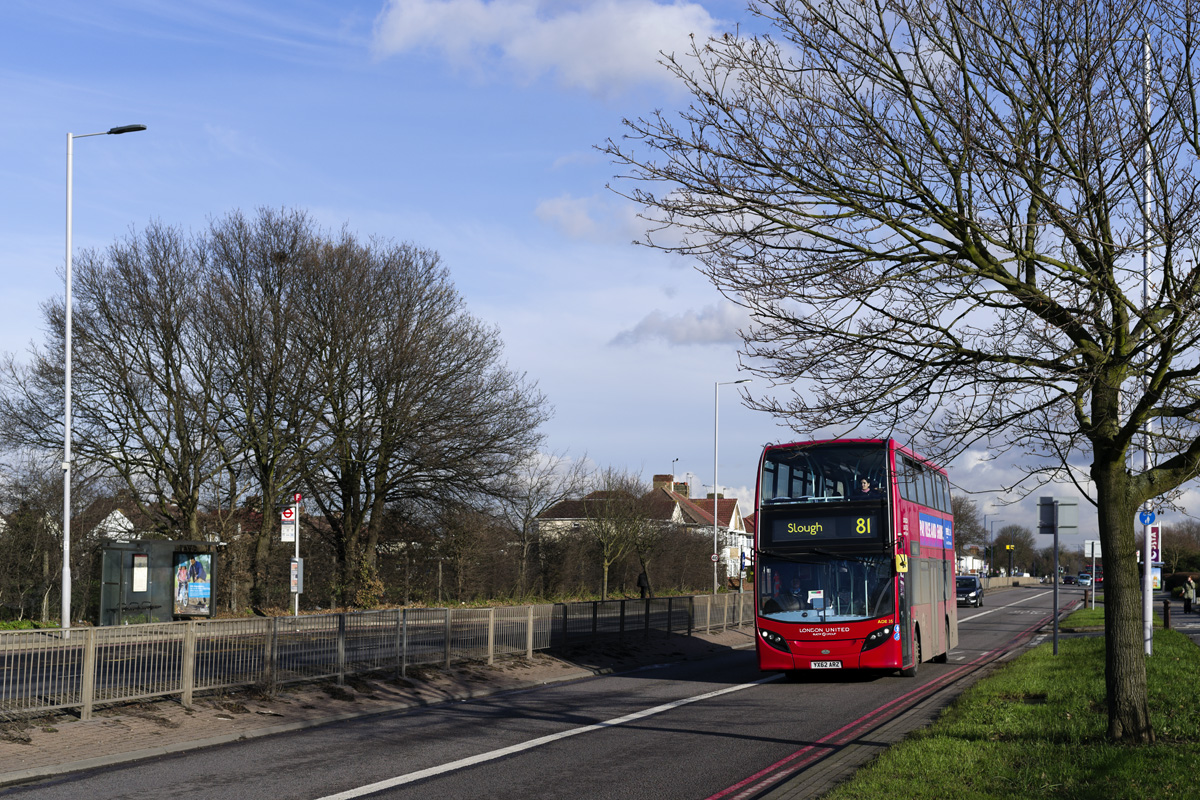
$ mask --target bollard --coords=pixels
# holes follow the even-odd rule
[[[1170,603],[1168,599],[1163,599],[1163,611],[1164,629],[1171,629],[1170,610]]]

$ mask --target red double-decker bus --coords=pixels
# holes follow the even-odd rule
[[[761,459],[756,500],[756,645],[762,670],[794,672],[813,669],[886,669],[912,677],[923,660],[946,661],[958,638],[953,523],[947,474],[917,454],[890,440],[833,440],[767,446]]]

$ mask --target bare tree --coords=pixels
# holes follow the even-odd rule
[[[267,568],[271,541],[279,528],[275,509],[291,499],[284,497],[302,486],[310,451],[319,437],[319,400],[330,365],[308,335],[311,325],[304,312],[305,293],[316,290],[338,292],[336,272],[325,275],[331,285],[317,289],[322,271],[316,257],[319,233],[303,211],[260,209],[252,219],[237,211],[211,223],[206,240],[206,270],[196,278],[204,285],[205,306],[202,324],[213,345],[210,357],[221,388],[220,415],[216,418],[223,446],[223,477],[230,482],[230,495],[236,495],[236,477],[241,476],[260,497],[262,514],[251,555],[251,604],[266,605]]]
[[[539,552],[540,538],[536,521],[541,514],[561,502],[577,495],[592,477],[586,456],[573,460],[568,459],[565,453],[544,454],[534,453],[519,462],[510,476],[508,485],[497,494],[496,502],[505,518],[518,536],[519,556],[516,594],[523,598],[530,590],[529,570],[532,553]]]
[[[61,472],[46,457],[38,458],[36,453],[22,452],[6,465],[0,478],[0,507],[5,512],[0,524],[0,614],[13,615],[20,619],[35,616],[43,622],[48,622],[50,605],[61,569],[62,546],[60,521],[62,502]]]
[[[982,523],[975,502],[957,493],[951,497],[951,506],[954,522],[954,536],[956,544],[960,552],[964,552],[970,546],[983,546],[987,544],[988,534]]]
[[[1162,530],[1162,556],[1167,573],[1189,570],[1200,569],[1200,521],[1189,519],[1182,522],[1164,526]]]
[[[376,557],[388,502],[424,503],[428,509],[497,494],[506,484],[506,476],[536,449],[542,438],[538,429],[549,414],[544,397],[520,375],[504,367],[499,332],[469,315],[437,253],[407,244],[384,242],[361,243],[345,234],[321,247],[319,258],[327,274],[337,279],[337,290],[328,286],[310,295],[311,332],[324,359],[332,365],[322,398],[322,450],[311,454],[308,483],[313,500],[330,521],[346,590],[376,574]]]
[[[84,251],[76,258],[73,324],[72,435],[74,455],[82,472],[100,470],[119,477],[142,512],[161,522],[165,533],[196,539],[201,488],[221,467],[216,433],[212,349],[194,321],[202,312],[195,277],[203,257],[194,240],[177,229],[154,223],[103,251]],[[57,412],[63,406],[64,308],[58,300],[45,306],[51,342],[47,351],[34,351],[29,365],[6,361],[3,411],[11,423],[5,437],[9,445],[54,450],[62,444]]]
[[[647,527],[656,525],[657,521],[652,518],[648,496],[649,488],[636,477],[612,468],[606,468],[597,478],[597,489],[583,498],[582,507],[586,520],[583,528],[598,548],[602,570],[601,599],[608,599],[610,568],[635,549],[640,538],[645,537]]]
[[[744,333],[747,368],[777,384],[805,389],[757,403],[802,431],[858,429],[907,435],[941,462],[978,442],[1025,457],[1030,483],[1070,479],[1096,503],[1106,566],[1106,676],[1110,739],[1151,741],[1134,530],[1136,509],[1196,476],[1200,467],[1200,365],[1200,263],[1191,253],[1200,241],[1200,32],[1192,6],[1164,0],[1131,5],[1107,0],[758,0],[752,7],[774,31],[770,38],[727,34],[665,60],[693,100],[677,117],[663,112],[627,123],[627,141],[605,147],[634,182],[626,194],[642,204],[652,227],[649,244],[695,257],[722,292],[748,309],[751,322]],[[1144,39],[1149,47],[1149,98],[1142,97]],[[1130,455],[1147,448],[1147,466]]]
[[[1037,549],[1034,535],[1028,528],[1018,525],[1004,525],[996,534],[992,543],[996,556],[996,564],[1010,574],[1018,573],[1028,568],[1035,556]]]

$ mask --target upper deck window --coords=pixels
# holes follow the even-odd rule
[[[823,502],[860,499],[882,499],[886,494],[887,485],[886,450],[883,444],[839,444],[835,443],[770,450],[765,455],[761,485],[761,498],[764,505],[783,502]]]

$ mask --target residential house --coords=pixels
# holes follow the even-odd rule
[[[718,557],[727,576],[738,576],[744,565],[750,563],[752,548],[752,534],[748,533],[738,499],[718,496],[715,501],[711,495],[706,498],[691,498],[688,483],[675,482],[672,475],[655,475],[647,504],[651,518],[661,523],[679,526],[692,530],[698,535],[711,536],[715,535]],[[597,505],[606,499],[606,491],[595,491],[580,499],[562,501],[541,514],[536,523],[540,534],[547,537],[560,536],[572,530],[581,530],[587,523],[589,506]],[[716,515],[716,523],[714,527],[714,510]]]

